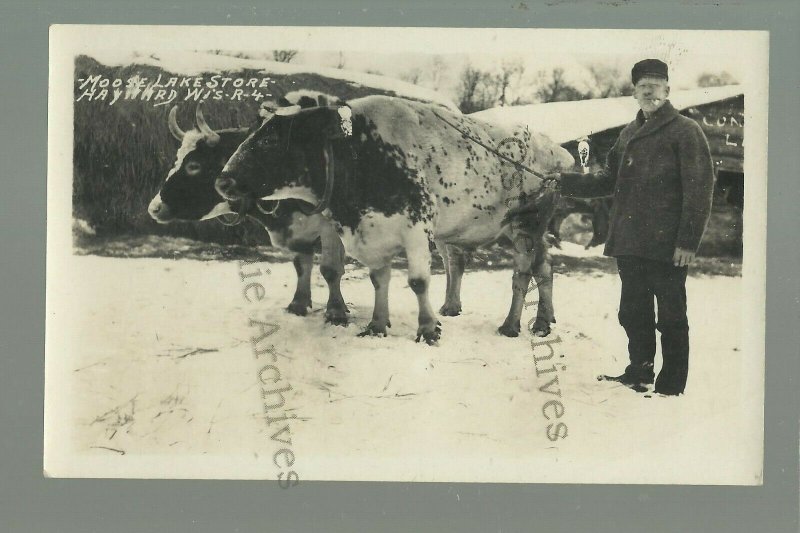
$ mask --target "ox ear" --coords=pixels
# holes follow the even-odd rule
[[[353,127],[352,124],[352,110],[348,105],[344,104],[335,109],[333,116],[334,123],[331,125],[328,133],[330,138],[348,138],[352,136]]]

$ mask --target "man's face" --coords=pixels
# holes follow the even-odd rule
[[[669,94],[669,86],[667,81],[661,78],[647,77],[640,78],[634,88],[634,97],[645,114],[651,114],[660,108],[665,102]]]

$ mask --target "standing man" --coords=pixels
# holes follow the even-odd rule
[[[654,360],[656,348],[656,328],[661,334],[663,365],[655,384],[655,392],[665,395],[678,395],[684,392],[688,373],[689,341],[685,284],[688,265],[693,261],[710,215],[714,182],[713,165],[706,136],[696,122],[679,114],[669,101],[668,66],[658,59],[646,59],[635,64],[632,70],[634,97],[641,108],[635,119],[623,129],[607,156],[606,168],[594,174],[565,173],[548,176],[560,180],[561,193],[565,196],[588,198],[614,195],[609,234],[604,254],[616,258],[622,285],[618,320],[627,333],[630,363],[621,376],[601,376],[597,379],[618,381],[639,392],[645,392],[654,379]],[[654,309],[654,297],[657,303],[657,323]]]

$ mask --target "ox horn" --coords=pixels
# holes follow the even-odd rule
[[[181,130],[177,123],[176,117],[177,113],[178,106],[174,106],[169,113],[168,121],[169,129],[171,133],[177,140],[182,142],[185,135],[185,132]]]
[[[206,143],[210,146],[216,145],[220,141],[220,136],[212,129],[208,125],[204,118],[201,106],[202,105],[198,104],[195,117],[198,128],[204,135],[206,139]]]

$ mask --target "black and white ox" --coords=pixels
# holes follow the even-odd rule
[[[429,302],[430,258],[429,241],[434,239],[448,266],[448,292],[444,310],[457,314],[463,264],[459,252],[508,237],[514,245],[513,303],[499,333],[509,336],[519,335],[521,313],[531,277],[536,277],[540,300],[533,329],[536,334],[547,335],[554,318],[552,302],[552,267],[544,237],[556,193],[543,191],[543,180],[532,172],[522,172],[493,152],[496,146],[508,157],[540,175],[573,166],[571,154],[547,138],[524,129],[492,125],[427,104],[383,96],[370,96],[344,103],[309,109],[295,108],[295,113],[271,116],[240,145],[217,180],[216,187],[222,196],[234,202],[246,198],[303,200],[326,211],[335,222],[347,253],[368,267],[376,291],[374,313],[365,333],[385,336],[389,322],[388,289],[392,257],[404,250],[408,261],[408,282],[419,304],[417,339],[434,344],[442,331]],[[529,203],[536,197],[537,209],[524,220],[505,226],[502,221],[510,206]]]
[[[320,239],[322,249],[320,270],[328,285],[329,295],[325,317],[326,321],[338,325],[346,325],[348,321],[348,310],[341,293],[340,282],[344,269],[344,250],[339,238],[328,219],[318,214],[306,214],[301,210],[302,202],[296,201],[281,202],[279,210],[274,203],[266,202],[266,207],[250,202],[230,202],[220,197],[213,185],[226,162],[248,135],[248,128],[213,130],[206,123],[200,105],[196,112],[196,128],[184,132],[178,125],[176,119],[177,106],[170,111],[168,123],[172,135],[181,142],[174,165],[161,188],[149,204],[148,211],[153,219],[164,224],[178,220],[193,221],[230,216],[240,219],[245,215],[255,220],[267,230],[273,245],[296,252],[293,261],[298,276],[295,294],[287,309],[294,314],[305,316],[311,305],[311,276],[315,243]],[[316,101],[303,94],[297,98],[303,105],[317,105]],[[287,106],[293,105],[287,100],[282,103]]]

